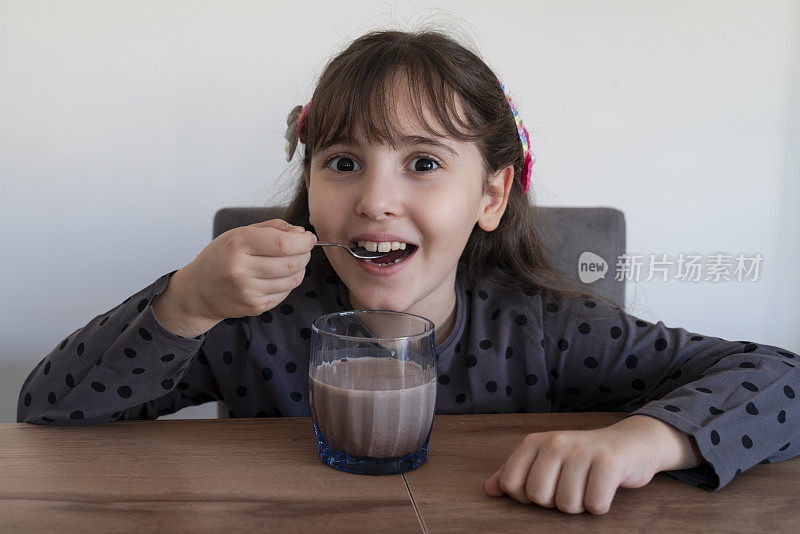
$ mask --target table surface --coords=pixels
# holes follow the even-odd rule
[[[310,418],[124,421],[92,426],[43,426],[17,423],[0,424],[0,531],[116,532],[147,531],[194,532],[246,531],[341,532],[514,532],[553,528],[561,532],[641,532],[664,531],[705,532],[796,531],[800,526],[800,460],[754,466],[716,493],[686,485],[661,472],[643,489],[619,489],[608,515],[571,515],[502,497],[493,499],[482,492],[482,481],[497,469],[526,433],[558,429],[584,429],[608,426],[625,416],[618,413],[436,415],[431,439],[429,460],[424,466],[403,475],[381,476],[352,475],[328,467],[319,459]]]

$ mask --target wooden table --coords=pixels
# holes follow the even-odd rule
[[[364,476],[341,472],[324,465],[318,458],[309,418],[127,421],[84,427],[60,427],[0,423],[0,531],[34,532],[233,532],[273,531],[308,532],[528,532],[532,531],[583,532],[787,532],[800,530],[800,460],[755,466],[717,493],[709,493],[659,473],[648,486],[634,490],[619,489],[610,512],[604,516],[572,515],[483,494],[481,482],[497,469],[527,432],[556,429],[584,429],[609,425],[623,418],[622,414],[588,413],[580,414],[519,414],[436,416],[426,465],[400,476]]]

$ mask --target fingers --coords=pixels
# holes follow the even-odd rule
[[[498,484],[499,488],[505,493],[519,502],[526,503],[530,502],[526,495],[525,488],[529,470],[535,459],[538,453],[538,446],[537,439],[535,434],[530,434],[524,438],[522,442],[511,454],[504,464],[499,475]]]
[[[245,265],[254,278],[263,280],[290,277],[298,273],[304,273],[311,256],[310,251],[302,254],[280,257],[258,256],[246,256]]]
[[[555,493],[562,468],[562,459],[559,453],[550,450],[541,452],[527,474],[527,480],[524,487],[524,491],[528,502],[532,502],[541,506],[551,508],[555,506]]]
[[[247,254],[257,256],[278,257],[299,255],[309,252],[317,241],[316,236],[311,232],[307,231],[301,227],[292,227],[279,218],[244,227],[240,227],[237,239],[241,239],[241,245]]]
[[[588,474],[584,498],[584,505],[587,511],[593,514],[604,514],[608,512],[616,491],[619,485],[620,475],[618,470],[611,464],[605,461],[597,461],[591,467]]]
[[[502,471],[499,469],[486,480],[484,481],[483,485],[483,489],[486,494],[493,497],[499,497],[505,494],[499,485],[499,477]]]
[[[563,463],[557,484],[554,498],[555,506],[561,511],[574,514],[580,513],[584,511],[584,497],[588,474],[591,464],[590,458],[578,456]]]

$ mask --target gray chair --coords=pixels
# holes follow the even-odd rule
[[[615,208],[603,207],[538,207],[541,216],[538,222],[545,244],[556,268],[572,279],[580,281],[578,274],[578,262],[582,252],[592,252],[604,259],[608,266],[606,276],[588,284],[588,289],[609,297],[624,305],[625,281],[618,281],[614,275],[617,258],[626,252],[626,230],[624,214]],[[213,219],[213,238],[233,228],[275,218],[282,218],[285,206],[273,206],[269,207],[232,207],[219,209]],[[227,417],[227,410],[223,403],[218,403],[218,412],[220,417]]]

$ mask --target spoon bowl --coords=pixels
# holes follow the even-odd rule
[[[391,252],[372,252],[367,250],[363,247],[357,246],[353,248],[343,244],[332,242],[317,242],[314,246],[338,246],[343,248],[349,252],[353,256],[358,259],[367,260],[378,258],[388,255]]]

